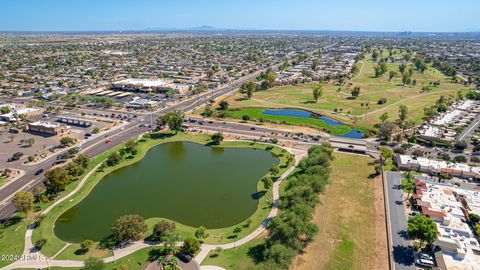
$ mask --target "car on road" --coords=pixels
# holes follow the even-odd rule
[[[58,160],[54,162],[53,161],[52,166],[54,166],[60,164],[62,164],[66,162],[66,160]]]
[[[43,173],[44,169],[40,169],[36,171],[35,174],[36,175],[41,175],[39,174]]]
[[[106,142],[104,143],[109,143],[113,140],[110,139],[108,139],[104,141]]]
[[[256,128],[255,127],[251,127],[250,130],[256,130]]]

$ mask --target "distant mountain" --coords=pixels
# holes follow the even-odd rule
[[[208,25],[202,25],[200,26],[187,28],[187,30],[203,31],[207,31],[218,30],[218,29],[212,26]]]
[[[150,27],[143,30],[147,31],[210,31],[221,30],[212,26],[206,25],[200,25],[202,26],[190,27],[183,28],[173,27]]]

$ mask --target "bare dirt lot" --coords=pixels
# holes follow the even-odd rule
[[[380,181],[370,176],[374,171],[373,160],[367,157],[336,153],[335,158],[331,183],[324,193],[320,195],[321,203],[316,209],[313,222],[318,225],[319,231],[314,240],[306,249],[304,254],[297,257],[292,265],[291,269],[298,270],[323,269],[385,269],[387,266],[385,230],[381,197],[381,190],[376,190],[374,186],[381,188]]]

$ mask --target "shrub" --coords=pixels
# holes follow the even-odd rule
[[[387,99],[386,98],[382,98],[378,100],[377,103],[379,105],[385,104],[387,101]]]
[[[467,162],[467,158],[466,157],[462,155],[459,155],[454,157],[455,162],[462,163],[463,163]]]
[[[47,243],[47,239],[46,238],[42,238],[38,240],[37,240],[34,245],[35,249],[40,250],[41,250],[43,246]]]
[[[472,223],[479,223],[480,221],[480,216],[474,213],[469,213],[469,218]]]

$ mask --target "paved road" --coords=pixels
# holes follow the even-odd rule
[[[395,268],[397,270],[415,270],[413,254],[414,250],[411,245],[411,241],[407,238],[406,232],[407,226],[407,220],[404,209],[405,208],[404,201],[402,194],[401,181],[403,178],[402,173],[390,172],[386,172],[388,194],[388,198],[391,228],[391,233],[393,248],[393,256]]]
[[[42,184],[44,174],[34,175],[40,169],[46,171],[52,167],[52,164],[56,159],[55,155],[33,166],[25,166],[25,175],[0,190],[0,222],[5,220],[12,216],[16,210],[11,201],[14,194],[19,191],[31,190],[36,186]],[[151,119],[156,119],[160,116],[170,111],[179,110],[185,112],[190,111],[209,102],[211,100],[231,93],[237,89],[245,82],[253,80],[262,72],[266,69],[245,76],[233,82],[229,85],[223,88],[217,89],[215,91],[201,94],[191,99],[183,101],[166,108],[154,112],[143,117],[147,122]],[[114,133],[108,138],[112,141],[108,143],[104,142],[105,138],[101,136],[95,137],[85,142],[82,146],[82,153],[92,157],[104,152],[114,147],[119,145],[127,140],[138,136],[148,131],[149,127],[139,127],[139,122],[131,122],[126,125],[124,129]],[[274,65],[273,70],[279,67]]]

